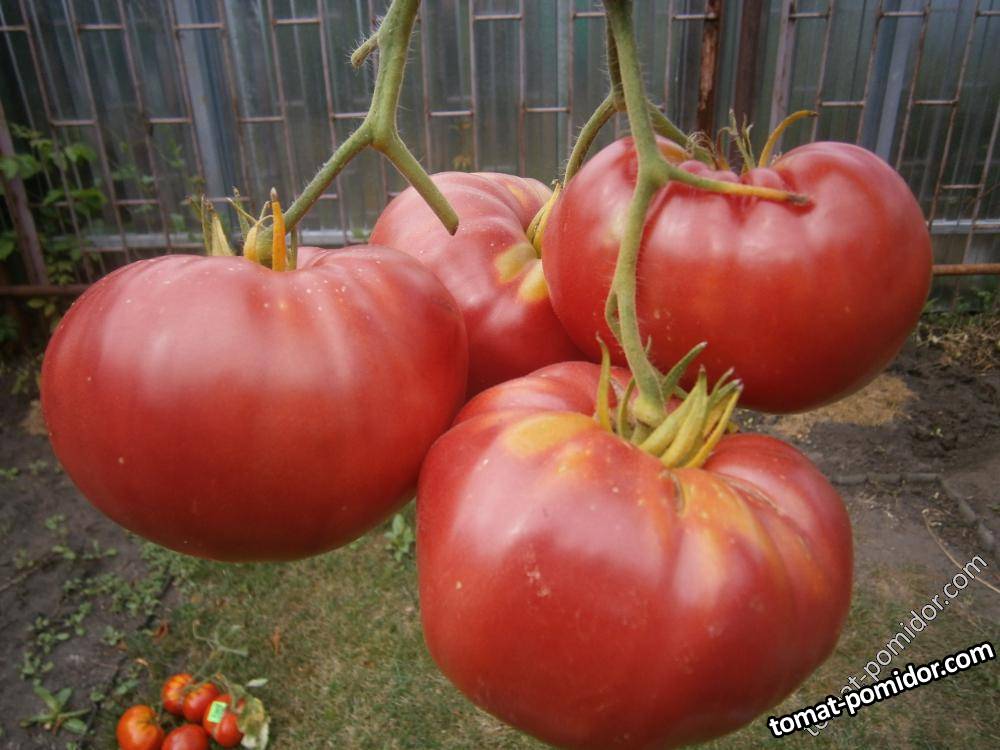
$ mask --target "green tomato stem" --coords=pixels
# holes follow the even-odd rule
[[[638,160],[636,184],[628,212],[606,310],[606,318],[624,352],[630,369],[635,377],[638,393],[632,412],[638,421],[654,428],[665,419],[665,402],[669,395],[662,392],[663,377],[650,360],[641,340],[636,305],[638,257],[647,210],[655,194],[672,180],[706,191],[802,204],[810,200],[805,196],[770,188],[714,180],[693,174],[665,160],[657,147],[649,103],[645,93],[636,48],[632,17],[632,0],[604,0],[611,37],[613,41],[624,100]]]
[[[371,147],[385,155],[420,194],[451,235],[457,231],[459,218],[453,208],[403,142],[398,132],[397,113],[410,39],[420,0],[393,0],[378,30],[362,43],[352,55],[351,61],[357,68],[377,46],[380,52],[377,76],[369,110],[361,124],[322,166],[285,213],[286,228],[292,231],[345,166],[366,147]],[[256,235],[255,241],[259,257],[266,262],[271,252],[272,232],[271,228],[262,228]]]

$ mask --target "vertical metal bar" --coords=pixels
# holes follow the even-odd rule
[[[827,13],[825,23],[824,38],[819,67],[819,76],[817,82],[814,110],[817,114],[812,123],[811,132],[811,141],[817,140],[823,97],[823,90],[825,85],[829,51],[835,12],[835,0],[828,0]]]
[[[185,113],[191,133],[191,138],[193,145],[197,171],[200,176],[207,182],[202,155],[200,139],[194,126],[193,108],[184,58],[180,49],[179,30],[174,7],[174,0],[168,0],[165,5],[170,26],[170,34],[171,46],[175,59],[180,82]]]
[[[172,252],[172,241],[168,219],[161,192],[162,184],[155,154],[155,150],[151,134],[151,127],[145,100],[141,78],[137,72],[135,59],[130,41],[123,0],[116,0],[116,6],[120,23],[122,27],[122,38],[130,81],[136,96],[139,112],[139,116],[143,123],[143,136],[149,158],[156,194],[160,199],[156,201],[160,214],[167,252]]]
[[[470,93],[471,129],[473,149],[473,160],[474,170],[478,171],[480,167],[480,156],[478,132],[478,106],[477,83],[478,79],[477,72],[475,46],[475,26],[474,19],[475,13],[472,4],[475,0],[470,0],[468,7],[469,61],[470,59]]]
[[[338,145],[338,140],[336,132],[335,112],[332,82],[330,76],[330,57],[327,47],[326,24],[326,7],[325,0],[318,0],[319,26],[321,61],[323,72],[324,89],[330,142],[331,154],[335,151]],[[334,181],[335,188],[338,197],[337,201],[342,233],[342,245],[347,245],[347,220],[343,197],[343,191],[339,173]]]
[[[420,24],[420,44],[423,112],[423,122],[425,149],[425,157],[428,170],[433,169],[434,162],[433,157],[432,118],[430,114],[431,110],[430,91],[430,77],[428,47],[429,47],[428,36],[429,32],[423,8],[418,11],[418,20]]]
[[[675,0],[668,0],[667,7],[667,35],[665,48],[664,80],[663,103],[665,112],[671,112],[670,102],[671,82],[671,63],[673,59],[672,51],[673,47],[673,27]],[[683,129],[683,122],[681,126]]]
[[[891,153],[904,85],[903,81],[907,59],[912,45],[914,34],[909,31],[901,34],[900,23],[897,19],[895,28],[886,84],[881,100],[882,111],[877,126],[875,145],[875,152],[887,162],[891,161]]]
[[[517,134],[518,146],[518,173],[522,176],[526,174],[526,145],[525,141],[526,133],[525,129],[526,125],[526,53],[525,46],[526,42],[525,23],[525,0],[519,0],[518,15],[518,35],[519,85],[518,118],[518,130]]]
[[[1000,129],[1000,103],[998,103],[992,129],[985,156],[975,200],[972,209],[970,226],[963,252],[963,263],[971,263],[970,252],[977,222],[986,190],[987,179]]]
[[[98,159],[116,225],[122,244],[122,251],[126,262],[131,262],[131,255],[127,242],[116,191],[111,173],[106,146],[102,130],[97,122],[98,112],[92,84],[86,62],[80,33],[72,3],[63,0],[63,5],[67,20],[74,30],[71,36],[75,55],[79,64],[83,82],[83,90],[95,123],[93,129],[98,146]]]
[[[901,139],[895,162],[895,169],[899,172],[902,161],[909,133],[909,127],[916,94],[916,83],[920,72],[930,13],[931,0],[926,0],[924,6],[924,14],[922,20],[920,33],[917,44],[916,57],[909,85],[909,90],[901,134]]]
[[[231,31],[225,11],[224,0],[216,0],[217,16],[222,20],[222,26],[220,30],[223,65],[223,71],[230,94],[230,104],[232,109],[237,138],[237,153],[240,164],[240,170],[243,182],[243,194],[253,207],[253,198],[252,193],[253,185],[248,165],[245,125],[242,120],[242,116],[239,103],[239,95],[233,59],[234,53],[232,46]],[[183,69],[179,69],[180,74],[183,75]]]
[[[566,91],[567,97],[566,103],[567,109],[567,132],[566,151],[564,159],[568,160],[575,141],[574,112],[573,111],[575,86],[574,81],[575,49],[575,0],[568,0],[566,5],[567,21],[567,87]]]
[[[861,106],[858,118],[858,123],[855,138],[855,143],[860,143],[864,124],[865,116],[869,101],[871,83],[873,76],[874,61],[877,48],[880,29],[883,18],[884,0],[879,0],[876,7],[876,12],[867,66],[864,87],[861,99]]]
[[[705,9],[705,18],[702,29],[700,69],[699,76],[699,91],[697,109],[697,119],[698,129],[709,134],[714,131],[715,103],[720,41],[721,16],[723,7],[721,0],[706,0]]]
[[[22,180],[18,177],[8,179],[0,174],[0,179],[4,188],[4,195],[13,224],[16,238],[22,254],[30,283],[44,285],[49,283],[45,262],[33,217],[30,210],[27,194]],[[12,157],[15,153],[2,102],[0,100],[0,156]]]
[[[949,154],[959,102],[962,92],[976,23],[979,13],[981,0],[976,0],[975,10],[970,20],[964,48],[949,114],[945,138],[931,205],[927,220],[929,229],[935,217],[944,175],[948,162]],[[970,235],[974,231],[970,226]]]
[[[754,121],[757,86],[757,74],[761,20],[763,8],[763,0],[747,0],[742,5],[739,32],[733,103],[733,110],[739,123],[745,118],[750,122]]]
[[[287,104],[285,94],[281,58],[278,47],[276,31],[276,25],[273,10],[273,0],[266,0],[266,6],[269,36],[276,81],[276,88],[283,135],[285,154],[289,166],[290,176],[293,184],[292,191],[296,190],[301,183],[299,179],[290,137],[287,115]]]
[[[792,64],[793,60],[795,28],[794,20],[791,16],[794,0],[781,0],[780,19],[776,57],[775,71],[772,86],[772,93],[769,117],[769,131],[773,131],[784,118],[787,113]]]

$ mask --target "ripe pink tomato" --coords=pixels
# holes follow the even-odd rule
[[[348,543],[387,517],[409,497],[425,454],[433,440],[446,429],[465,396],[467,349],[461,314],[448,291],[425,267],[398,251],[371,246],[318,253],[290,272],[276,272],[239,257],[167,256],[131,264],[98,281],[70,309],[48,345],[42,372],[42,405],[56,455],[83,494],[116,522],[152,541],[189,554],[230,561],[295,559]]]
[[[558,747],[591,750],[669,748],[707,740],[744,725],[792,692],[832,652],[848,610],[852,576],[852,544],[849,520],[839,495],[807,458],[787,444],[763,435],[739,434],[723,437],[702,468],[667,469],[659,459],[605,429],[593,417],[600,368],[589,363],[562,363],[481,393],[462,410],[455,426],[435,443],[422,469],[418,491],[417,542],[421,610],[427,646],[443,673],[476,704],[516,727]],[[620,385],[628,373],[615,373]]]
[[[921,209],[901,177],[870,151],[844,143],[814,143],[787,152],[770,167],[754,169],[739,179],[731,172],[713,172],[697,161],[682,164],[689,171],[721,179],[790,190],[811,196],[812,204],[804,207],[710,193],[674,183],[659,192],[648,211],[638,267],[637,308],[643,340],[652,339],[651,359],[666,370],[701,340],[710,344],[699,358],[713,381],[731,366],[744,384],[742,405],[770,412],[803,411],[835,400],[863,387],[894,358],[919,317],[931,279],[931,245]],[[572,179],[553,208],[543,239],[546,275],[556,313],[579,347],[596,360],[599,356],[596,334],[608,343],[618,364],[626,364],[604,320],[604,310],[638,166],[631,139],[625,137],[600,151]],[[678,161],[676,146],[660,140],[668,158]]]
[[[434,271],[453,294],[464,314],[469,340],[469,394],[474,394],[485,388],[556,362],[582,357],[553,312],[540,260],[525,231],[551,192],[536,180],[501,174],[447,172],[431,177],[461,218],[458,232],[451,237],[413,188],[407,188],[386,207],[374,227],[371,242],[393,247],[417,258]]]

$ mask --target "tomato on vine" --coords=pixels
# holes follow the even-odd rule
[[[599,366],[580,362],[555,365],[486,391],[468,403],[451,429],[433,446],[421,474],[417,507],[418,566],[422,620],[429,651],[445,675],[477,705],[546,742],[563,748],[668,748],[706,740],[737,728],[789,695],[833,650],[849,607],[852,576],[852,530],[840,496],[808,459],[789,445],[762,435],[726,435],[739,384],[723,382],[711,390],[703,372],[687,400],[671,402],[666,418],[652,431],[641,430],[630,412],[635,400],[622,391],[630,373],[622,369],[601,379]]]
[[[296,258],[296,226],[345,164],[368,146],[386,155],[430,204],[436,218],[454,233],[458,217],[399,137],[396,113],[408,42],[417,13],[417,0],[397,0],[354,58],[358,65],[375,47],[380,50],[375,92],[367,115],[284,211],[273,192],[260,218],[253,221],[235,200],[243,231],[243,257],[234,256],[219,218],[203,200],[202,225],[209,256],[171,255],[133,263],[102,278],[78,299],[52,335],[42,369],[41,400],[54,451],[81,493],[113,520],[147,539],[188,554],[228,561],[288,560],[324,552],[352,541],[387,517],[409,499],[423,456],[464,400],[468,361],[464,319],[449,292],[428,269],[402,252],[365,246],[327,252],[300,264]]]
[[[767,160],[740,176],[687,158],[677,146],[660,138],[660,150],[689,174],[733,183],[803,193],[810,198],[807,206],[711,192],[673,181],[658,192],[649,207],[637,266],[637,310],[642,338],[652,340],[651,359],[666,368],[702,339],[711,344],[699,361],[713,378],[732,366],[744,383],[743,405],[766,412],[792,412],[814,408],[852,393],[873,379],[899,351],[920,315],[931,281],[931,241],[920,208],[903,179],[875,154],[846,143],[814,143],[794,149],[768,165]],[[623,138],[600,151],[570,180],[552,210],[543,240],[546,274],[555,311],[576,343],[592,358],[599,356],[595,335],[613,341],[604,309],[638,172],[632,138]],[[623,350],[612,344],[615,362],[625,364]]]
[[[171,731],[164,740],[161,750],[209,750],[209,736],[199,724],[185,724]]]
[[[220,691],[217,686],[210,682],[202,682],[188,689],[185,693],[182,704],[182,712],[185,719],[189,722],[200,724],[203,720],[208,708],[220,695]]]
[[[552,193],[536,180],[501,174],[448,172],[431,176],[434,183],[454,207],[460,219],[459,231],[451,237],[413,187],[405,190],[388,205],[375,224],[370,242],[389,246],[412,255],[433,270],[451,292],[462,310],[468,334],[470,354],[469,393],[474,395],[485,388],[532,371],[548,364],[582,357],[553,312],[539,254],[529,237],[532,221]]]
[[[176,716],[182,716],[185,691],[192,682],[193,678],[191,674],[187,673],[179,673],[171,676],[164,682],[161,691],[161,701],[163,706],[166,711]]]
[[[243,707],[243,700],[238,703],[235,711],[231,709],[232,701],[232,696],[224,693],[209,705],[202,723],[204,729],[214,741],[224,748],[233,748],[240,744],[243,736],[238,724],[238,713]]]
[[[156,712],[148,705],[136,705],[127,709],[120,718],[116,727],[116,739],[120,750],[160,750],[163,744],[165,733],[157,718]]]

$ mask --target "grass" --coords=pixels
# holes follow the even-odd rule
[[[179,602],[169,614],[169,634],[139,633],[128,638],[130,655],[147,660],[150,670],[129,699],[156,702],[159,682],[172,672],[198,667],[210,648],[193,634],[217,633],[228,645],[246,648],[249,656],[223,655],[216,667],[241,683],[263,676],[269,680],[258,692],[272,716],[272,747],[288,750],[324,748],[377,749],[491,749],[542,748],[539,744],[474,708],[438,673],[424,647],[420,628],[413,552],[400,556],[382,529],[335,553],[288,565],[221,565],[202,561],[188,567]],[[1000,710],[1000,671],[994,662],[863,710],[857,717],[836,720],[816,739],[805,733],[781,740],[784,747],[1000,747],[1000,729],[995,718]],[[894,626],[909,609],[920,606],[944,584],[917,571],[885,570],[859,575],[851,614],[836,654],[775,712],[786,713],[838,691],[850,675],[855,675],[896,630]],[[911,643],[896,665],[926,662],[987,639],[1000,646],[1000,626],[977,612],[990,592],[974,584]],[[715,749],[771,747],[773,741],[762,718],[739,732],[706,746]],[[97,747],[111,746],[115,710],[107,710],[99,723]],[[405,515],[412,524],[412,507]]]

